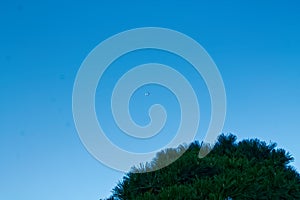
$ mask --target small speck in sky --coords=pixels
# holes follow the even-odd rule
[[[60,80],[64,80],[65,79],[65,75],[64,74],[60,74],[60,78],[59,76]]]

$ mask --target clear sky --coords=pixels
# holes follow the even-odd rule
[[[281,147],[289,151],[295,158],[293,165],[300,169],[300,104],[300,4],[298,0],[279,1],[275,0],[269,1],[176,1],[91,1],[81,2],[64,0],[60,1],[29,1],[1,0],[0,5],[0,170],[0,199],[27,200],[66,200],[97,199],[108,196],[113,187],[124,174],[104,166],[90,155],[83,146],[76,131],[72,114],[72,90],[76,74],[83,60],[93,48],[108,37],[125,30],[139,27],[152,26],[169,28],[182,32],[198,41],[207,51],[217,64],[226,88],[227,100],[227,115],[223,132],[236,134],[239,139],[254,138],[275,142]],[[146,106],[155,102],[166,103],[166,110],[170,110],[171,123],[167,123],[166,136],[162,137],[162,143],[169,140],[178,120],[176,99],[164,88],[153,86],[146,86],[134,94],[131,110],[134,118],[141,124],[146,124],[148,119],[144,112],[146,108],[137,103],[145,91],[151,91]],[[165,54],[157,56],[158,52],[149,51],[125,58],[129,64],[140,58],[142,62],[156,57],[157,61],[165,61],[170,65],[178,63],[173,60],[172,56]],[[156,147],[157,142],[152,141],[152,145],[128,145],[125,138],[114,136],[109,136],[114,143],[129,149],[143,152]],[[209,102],[202,100],[201,108],[204,114],[201,119],[205,125],[209,120]],[[99,113],[99,119],[107,120],[105,128],[113,130],[108,121],[111,116]],[[119,70],[112,70],[106,74],[107,78],[117,76]],[[106,108],[100,99],[96,107],[101,110]],[[101,98],[101,93],[108,88],[98,88],[97,97]],[[207,97],[201,90],[206,87],[200,86],[201,100]],[[204,136],[200,133],[196,138],[200,140]]]

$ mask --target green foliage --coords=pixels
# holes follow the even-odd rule
[[[290,154],[286,153],[283,149],[276,149],[276,144],[267,144],[256,139],[244,140],[240,142],[236,142],[236,136],[230,135],[221,135],[218,140],[213,149],[208,145],[195,142],[188,147],[181,146],[177,149],[168,149],[157,154],[157,157],[150,163],[133,168],[113,190],[113,194],[110,199],[130,200],[131,199],[143,200],[168,199],[217,199],[300,199],[300,176],[292,167],[288,165],[293,159]],[[211,150],[209,154],[203,158],[199,158],[198,154],[201,146],[207,151]],[[159,168],[169,162],[172,158],[176,158],[176,154],[182,156],[174,162],[168,166],[155,171],[150,171]],[[146,172],[144,173],[133,173],[135,172]]]

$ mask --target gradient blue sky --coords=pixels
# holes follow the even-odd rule
[[[300,149],[299,145],[300,111],[300,4],[298,0],[280,1],[275,0],[269,1],[193,1],[88,1],[84,2],[70,1],[25,1],[1,0],[0,5],[0,152],[1,159],[0,168],[0,199],[27,200],[63,200],[98,199],[109,195],[110,191],[123,174],[101,164],[87,152],[78,137],[72,118],[72,89],[76,74],[82,61],[97,44],[108,37],[125,30],[138,27],[153,26],[169,28],[185,33],[199,42],[213,58],[221,73],[226,87],[228,106],[227,116],[223,132],[233,132],[240,139],[256,137],[263,140],[277,142],[279,146],[289,151],[295,158],[293,165],[300,169]],[[163,89],[154,87],[149,89],[164,94],[176,105],[176,100]],[[142,124],[147,121],[144,114],[139,114],[133,109],[133,117]],[[205,113],[201,120],[208,122],[209,117]],[[174,115],[177,108],[171,108],[174,112],[173,122],[179,119]],[[137,90],[136,103],[141,98]],[[114,142],[125,145],[115,137]],[[167,101],[164,97],[155,101]],[[197,138],[202,139],[201,133]],[[155,102],[150,99],[148,103]]]

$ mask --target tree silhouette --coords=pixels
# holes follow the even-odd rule
[[[187,146],[181,146],[177,149],[168,149],[157,154],[156,158],[150,163],[133,168],[118,184],[113,190],[113,194],[109,199],[118,199],[122,200],[133,199],[141,200],[166,199],[223,199],[300,199],[300,175],[288,164],[294,159],[285,150],[277,148],[275,143],[269,144],[255,139],[245,140],[238,142],[236,136],[231,134],[227,135],[222,134],[219,138],[213,149],[208,145],[195,142]],[[158,168],[165,163],[163,162],[175,156],[175,152],[183,155],[174,162],[166,167],[155,171],[147,172],[147,171]],[[201,146],[208,151],[211,150],[209,154],[203,158],[199,158],[198,154]],[[146,172],[144,173],[134,173],[136,172]]]

